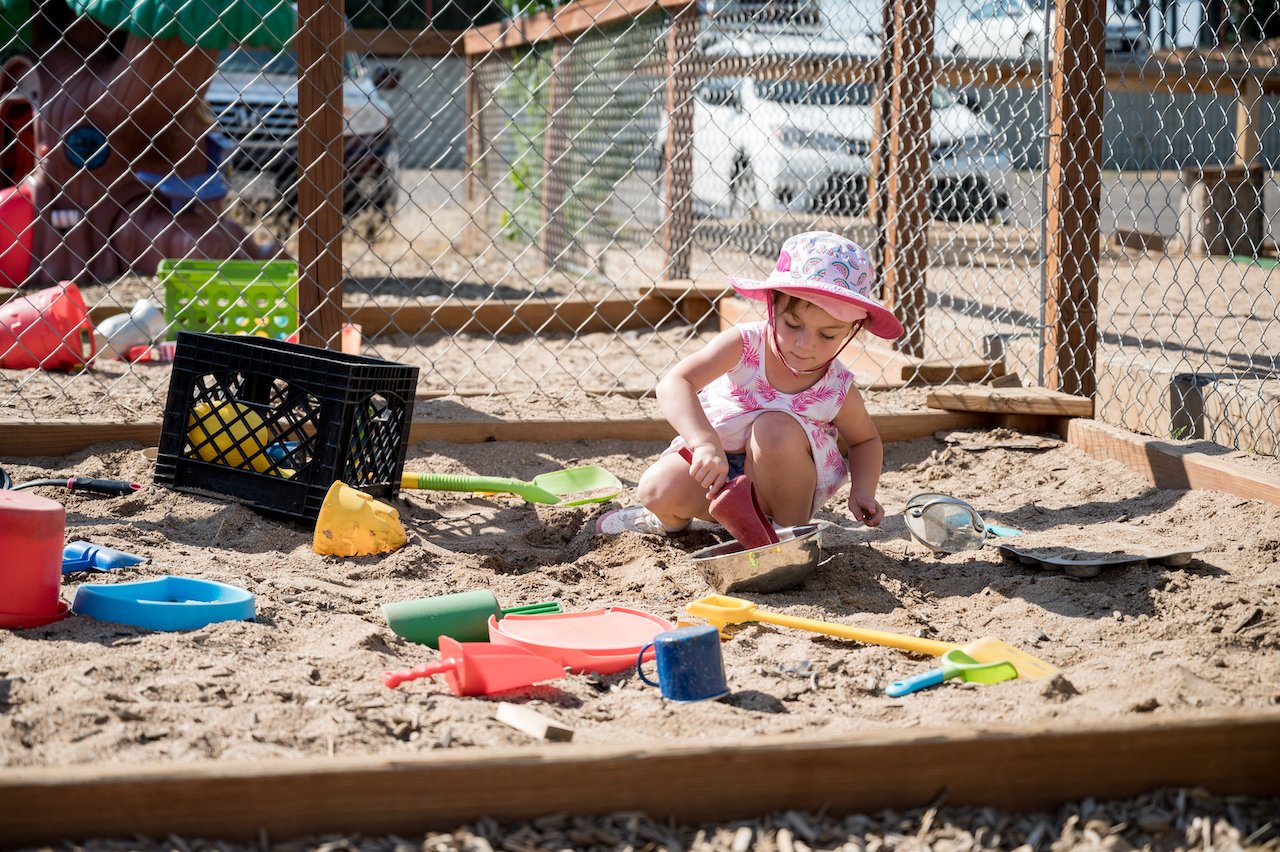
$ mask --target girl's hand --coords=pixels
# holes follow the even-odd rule
[[[701,444],[690,448],[693,458],[690,464],[690,474],[699,485],[706,489],[706,496],[709,501],[726,485],[728,470],[728,461],[724,450],[717,445]]]
[[[848,502],[848,507],[855,520],[860,521],[871,527],[879,526],[884,517],[884,508],[871,494],[858,490],[851,490]]]

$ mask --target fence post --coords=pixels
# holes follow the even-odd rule
[[[892,70],[893,50],[896,40],[894,36],[894,4],[886,1],[882,8],[882,40],[875,70],[875,79],[873,91],[873,131],[870,143],[870,164],[867,181],[867,203],[866,214],[872,225],[876,236],[873,261],[883,269],[885,254],[885,171],[887,154],[885,140],[885,129],[891,125],[889,88],[893,77]]]
[[[540,242],[545,261],[551,267],[558,268],[563,262],[570,240],[564,217],[566,157],[569,149],[569,114],[572,107],[572,95],[574,83],[571,64],[573,43],[567,38],[556,39],[552,49],[546,126],[543,141],[543,180],[541,201],[542,205],[543,224]]]
[[[885,216],[883,298],[894,308],[906,331],[897,349],[913,357],[923,357],[925,332],[927,241],[929,223],[930,143],[932,93],[934,82],[933,52],[935,0],[893,0],[893,64],[890,76],[890,137],[884,166],[887,185],[885,196]]]
[[[1247,167],[1256,166],[1260,153],[1260,134],[1262,115],[1262,90],[1257,76],[1251,72],[1246,72],[1238,82],[1236,118],[1236,162]]]
[[[1106,15],[1105,0],[1056,0],[1048,161],[1046,270],[1044,376],[1045,387],[1089,398],[1096,392],[1097,309],[1100,247],[1099,214],[1101,190],[1100,177],[1103,90],[1105,83],[1104,23]]]
[[[666,280],[689,278],[693,212],[692,183],[692,161],[694,53],[698,5],[692,3],[672,11],[667,43],[667,55],[670,72],[666,92],[666,110],[669,120],[665,144],[664,160],[666,164],[665,184],[667,216],[663,226],[663,246],[666,260],[664,274]]]
[[[345,35],[344,3],[340,0],[299,0],[296,45],[299,63],[298,118],[298,152],[299,278],[298,285],[299,341],[308,345],[338,347],[343,314],[342,293],[343,170],[342,117],[343,54]]]

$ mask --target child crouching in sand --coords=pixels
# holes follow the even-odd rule
[[[854,518],[870,526],[879,526],[885,512],[875,497],[883,460],[882,443],[849,370],[835,359],[862,328],[884,339],[896,339],[904,330],[894,314],[869,295],[876,276],[866,252],[854,243],[830,232],[810,232],[791,237],[784,243],[775,269],[765,281],[729,278],[738,295],[766,304],[767,320],[745,323],[720,333],[704,349],[683,359],[657,384],[657,396],[661,410],[680,435],[641,478],[636,492],[643,506],[616,510],[602,517],[597,527],[602,534],[632,531],[672,536],[686,530],[694,517],[710,521],[709,502],[729,479],[745,473],[756,487],[762,507],[778,527],[805,524],[851,478],[848,507]],[[837,435],[849,448],[847,465],[838,448]],[[691,464],[677,452],[685,446],[693,453]]]

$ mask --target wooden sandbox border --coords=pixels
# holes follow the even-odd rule
[[[1039,729],[879,732],[834,738],[788,736],[692,745],[545,745],[431,753],[425,755],[259,761],[204,761],[179,765],[110,765],[6,770],[0,777],[0,845],[30,845],[91,838],[184,836],[239,840],[284,839],[331,832],[402,835],[455,828],[483,816],[515,822],[557,812],[585,815],[631,810],[680,821],[729,820],[789,809],[843,813],[924,807],[942,797],[951,805],[990,806],[1017,811],[1048,809],[1072,800],[1132,797],[1160,787],[1197,786],[1222,795],[1270,796],[1280,794],[1280,712],[1266,715],[1083,727],[1065,724]]]

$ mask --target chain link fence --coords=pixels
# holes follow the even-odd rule
[[[812,228],[842,232],[869,248],[882,270],[882,290],[909,330],[894,350],[870,341],[845,353],[867,388],[900,388],[929,365],[936,380],[988,381],[1015,372],[1022,383],[1096,394],[1098,417],[1153,436],[1199,437],[1273,456],[1277,452],[1279,317],[1272,274],[1276,261],[1276,56],[1262,49],[1176,46],[1204,35],[1190,3],[1175,7],[1183,21],[1108,3],[1095,18],[1027,0],[933,4],[813,0],[588,0],[517,16],[493,3],[346,3],[347,24],[324,3],[197,5],[170,20],[159,3],[5,2],[8,60],[0,87],[0,284],[6,318],[38,301],[74,301],[49,286],[74,280],[95,333],[67,319],[50,340],[10,333],[0,377],[0,416],[22,418],[158,418],[168,385],[163,348],[145,345],[179,327],[193,297],[229,330],[288,337],[295,324],[271,325],[280,305],[295,309],[302,339],[361,345],[361,352],[420,366],[419,397],[511,414],[534,409],[572,419],[597,406],[643,397],[668,368],[745,309],[724,297],[727,276],[767,276],[785,237]],[[162,309],[166,326],[130,354],[116,325],[144,298]],[[193,274],[202,258],[241,260],[250,277]],[[298,281],[254,271],[264,261],[298,261]],[[1210,35],[1232,41],[1229,20]]]

